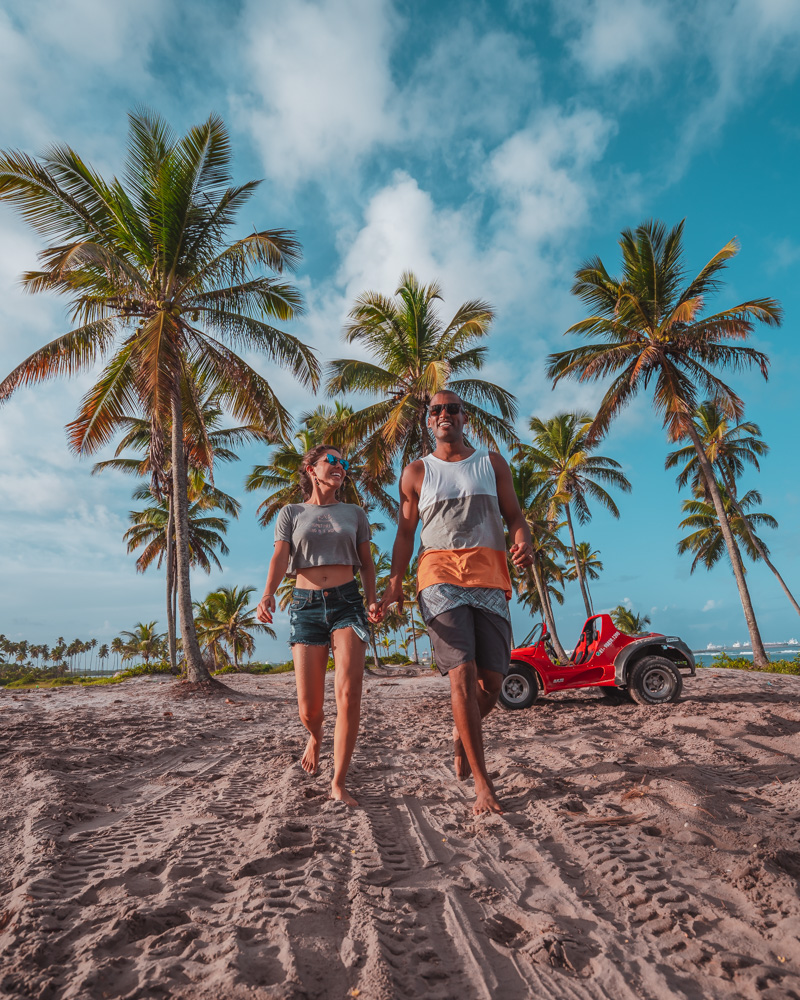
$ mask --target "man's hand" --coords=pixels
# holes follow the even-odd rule
[[[533,552],[532,545],[528,542],[517,542],[510,547],[511,559],[516,569],[523,569],[533,564]]]
[[[393,604],[397,604],[398,610],[402,614],[404,602],[404,595],[401,582],[390,582],[380,602],[380,613],[382,618]]]
[[[267,624],[271,624],[273,620],[273,615],[276,609],[276,603],[274,595],[264,595],[258,605],[256,611],[256,616],[260,622]]]

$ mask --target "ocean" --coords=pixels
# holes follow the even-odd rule
[[[748,647],[733,648],[729,646],[713,650],[694,650],[693,655],[698,666],[710,666],[714,658],[723,651],[732,658],[741,657],[752,658],[752,652]],[[769,644],[766,649],[769,660],[793,660],[800,654],[800,645]]]

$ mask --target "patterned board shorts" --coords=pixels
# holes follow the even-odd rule
[[[475,660],[478,670],[487,670],[507,675],[510,665],[511,641],[511,625],[505,618],[480,608],[463,605],[439,614],[428,623],[428,631],[438,669],[444,675],[461,664]]]
[[[352,580],[346,584],[321,590],[294,589],[290,609],[290,645],[299,644],[303,645],[330,646],[332,631],[350,626],[365,643],[369,637],[369,626],[364,602],[356,582]]]

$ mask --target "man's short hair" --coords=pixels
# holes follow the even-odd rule
[[[436,392],[431,398],[430,403],[436,396],[444,394],[454,396],[461,404],[463,409],[464,402],[462,398],[454,391],[446,388]]]

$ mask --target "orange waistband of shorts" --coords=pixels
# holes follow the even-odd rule
[[[508,601],[512,593],[505,552],[498,551],[484,546],[464,549],[448,550],[426,550],[420,555],[417,576],[418,592],[434,584],[447,583],[463,587],[484,587],[503,590]]]

